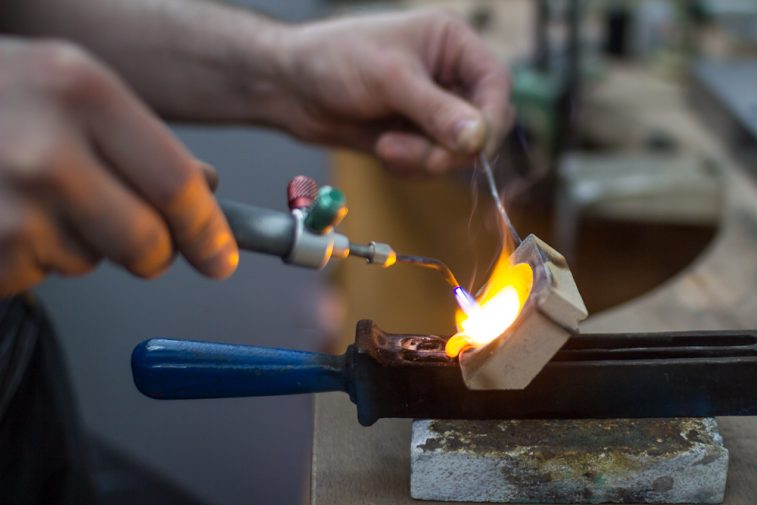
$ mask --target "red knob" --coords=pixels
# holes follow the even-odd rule
[[[291,210],[310,207],[313,203],[316,197],[318,188],[316,183],[311,177],[300,175],[295,177],[288,183],[287,190],[288,205]]]

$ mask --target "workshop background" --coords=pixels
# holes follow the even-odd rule
[[[754,168],[757,120],[757,1],[617,0],[495,0],[387,2],[307,0],[239,2],[285,20],[307,20],[339,13],[428,5],[451,7],[464,13],[513,72],[513,99],[520,115],[515,129],[494,164],[516,227],[541,236],[566,255],[590,311],[595,313],[648,291],[695,261],[715,235],[723,199],[718,166],[685,141],[671,110],[682,103],[700,112],[720,137]],[[181,261],[157,281],[142,282],[107,264],[81,280],[48,280],[39,290],[59,329],[82,412],[103,465],[99,481],[116,503],[296,504],[307,501],[313,399],[306,396],[157,403],[140,395],[133,386],[128,362],[132,347],[147,337],[165,336],[306,349],[341,349],[354,338],[354,321],[368,316],[390,331],[452,332],[452,302],[433,274],[399,269],[384,273],[353,262],[327,274],[289,267],[276,258],[243,253],[237,274],[223,283],[204,280]],[[277,133],[248,129],[181,127],[175,131],[197,156],[217,167],[222,177],[218,196],[284,210],[286,182],[300,172],[344,189],[351,209],[342,229],[355,240],[383,240],[404,251],[441,257],[471,287],[479,286],[496,249],[496,221],[472,187],[476,175],[461,173],[432,181],[399,180],[385,175],[372,159],[344,152],[334,153],[297,143]],[[644,107],[628,105],[630,95],[644,101]],[[686,97],[677,94],[681,83],[686,83]],[[131,467],[130,477],[118,467]],[[656,116],[640,115],[654,108]]]

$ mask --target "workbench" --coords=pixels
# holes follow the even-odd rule
[[[696,261],[678,275],[641,297],[590,317],[580,329],[584,332],[628,332],[682,330],[757,329],[757,186],[703,121],[691,108],[684,89],[652,77],[637,69],[616,69],[592,96],[623,111],[622,133],[626,138],[641,135],[651,126],[672,130],[680,144],[712,159],[722,168],[725,196],[725,202],[717,235]],[[329,393],[316,397],[311,482],[311,503],[316,505],[417,504],[409,495],[410,472],[409,449],[411,421],[407,419],[383,419],[368,429],[357,424],[355,407],[344,393]],[[730,466],[725,505],[753,505],[757,496],[757,418],[718,418],[726,446],[730,451]],[[380,325],[382,319],[366,312],[363,317],[376,319]],[[754,384],[744,384],[744,388],[754,388]]]

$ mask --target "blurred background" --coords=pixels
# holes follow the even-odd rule
[[[590,311],[596,313],[652,290],[696,260],[716,233],[723,200],[721,167],[705,154],[713,143],[723,144],[754,171],[757,128],[757,1],[706,0],[494,0],[393,2],[304,0],[239,2],[285,20],[299,21],[341,14],[434,5],[458,10],[470,20],[513,74],[512,98],[518,110],[517,126],[494,160],[496,175],[516,227],[524,234],[535,233],[566,255]],[[359,318],[372,318],[388,331],[450,334],[454,329],[452,302],[441,280],[433,273],[400,268],[384,271],[349,262],[325,273],[287,267],[277,259],[243,253],[238,271],[229,281],[213,282],[202,279],[181,262],[157,281],[143,282],[107,265],[82,280],[49,280],[38,290],[59,328],[83,416],[103,459],[103,482],[117,503],[294,504],[307,502],[312,414],[311,397],[290,397],[157,403],[138,394],[132,383],[128,360],[133,346],[147,337],[166,336],[338,352],[354,338],[354,326]],[[197,156],[217,167],[222,175],[218,196],[285,210],[285,184],[300,172],[345,190],[351,210],[341,229],[355,241],[383,240],[403,252],[440,257],[473,289],[480,286],[499,251],[496,223],[473,170],[430,180],[400,180],[384,174],[374,160],[348,152],[329,153],[263,130],[178,127],[175,131]],[[122,464],[136,469],[145,477],[134,482],[113,470]],[[707,127],[704,137],[692,124],[692,114]]]

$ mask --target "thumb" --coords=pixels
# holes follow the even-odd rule
[[[439,144],[454,152],[462,154],[474,154],[480,151],[485,145],[487,133],[486,123],[481,113],[469,103],[457,96],[441,88],[424,74],[408,73],[396,81],[388,90],[388,99],[391,106],[400,113],[412,119],[422,130]]]

